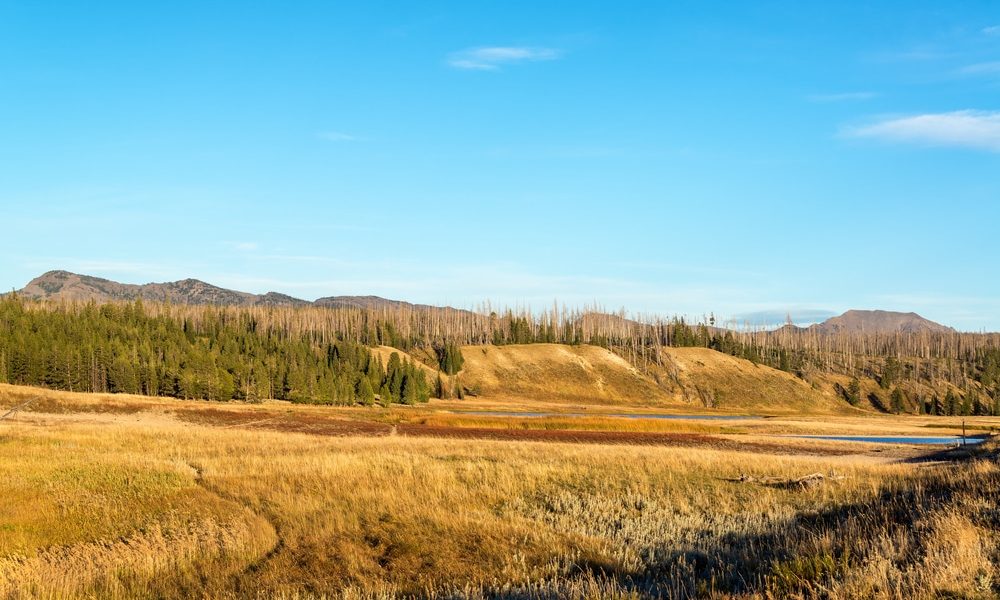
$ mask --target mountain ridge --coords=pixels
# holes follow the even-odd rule
[[[36,300],[62,300],[102,302],[144,300],[199,305],[203,304],[249,306],[306,306],[310,305],[340,308],[385,308],[402,306],[419,309],[433,307],[373,296],[329,296],[310,301],[273,291],[262,294],[256,294],[223,288],[197,279],[190,278],[169,282],[153,282],[142,284],[128,284],[94,276],[78,274],[63,270],[51,270],[33,279],[16,293],[20,296]]]
[[[384,298],[372,295],[324,296],[311,301],[273,291],[257,294],[224,288],[191,278],[170,282],[138,284],[121,283],[108,279],[61,270],[53,270],[36,277],[15,293],[27,298],[39,300],[65,300],[107,302],[140,299],[171,303],[253,306],[313,306],[333,308],[382,309],[405,308],[411,310],[463,310],[447,306],[434,306]],[[927,319],[913,312],[853,309],[806,328],[787,325],[775,331],[805,332],[811,331],[823,334],[852,333],[954,333],[955,329]]]

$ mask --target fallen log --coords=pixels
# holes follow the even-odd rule
[[[803,489],[817,486],[828,481],[840,481],[846,479],[846,476],[836,474],[833,470],[829,474],[825,474],[818,472],[795,478],[776,477],[770,476],[756,477],[743,473],[736,481],[743,483],[754,483],[782,489]]]

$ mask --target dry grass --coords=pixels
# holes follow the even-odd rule
[[[732,428],[708,421],[696,421],[684,422],[675,420],[635,419],[618,417],[592,416],[579,416],[513,417],[469,414],[432,413],[426,416],[410,418],[410,422],[438,427],[485,427],[522,429],[529,430],[589,431],[685,433],[732,433]]]
[[[626,361],[608,350],[594,346],[570,346],[555,344],[531,344],[503,346],[468,346],[461,349],[466,362],[459,376],[462,384],[484,397],[506,400],[546,400],[554,402],[581,402],[597,404],[627,404],[660,405],[672,402],[672,398],[651,380],[640,373]]]
[[[147,410],[101,413],[89,397],[80,397],[84,412],[72,412],[73,395],[59,397],[58,413],[29,413],[0,428],[0,598],[143,597],[391,598],[410,595],[447,598],[764,597],[992,597],[996,592],[1000,467],[990,451],[970,461],[932,465],[849,456],[804,456],[797,442],[783,455],[690,448],[426,439],[401,436],[337,437],[227,427],[212,420],[182,421],[151,399]],[[763,483],[833,471],[843,478],[808,487]],[[176,403],[195,411],[204,404]],[[266,407],[245,407],[254,416]]]
[[[680,398],[695,405],[728,410],[752,409],[773,414],[804,413],[812,414],[851,413],[857,412],[834,394],[831,385],[819,389],[789,373],[705,348],[666,348],[662,350],[666,362],[664,368],[656,375],[666,384],[673,387]]]
[[[572,403],[625,406],[672,407],[683,410],[712,409],[735,411],[750,409],[776,414],[855,414],[859,413],[835,394],[832,381],[815,387],[792,374],[704,348],[663,348],[664,365],[645,375],[618,355],[597,346],[570,346],[554,344],[532,344],[501,346],[470,346],[462,348],[466,363],[459,377],[463,385],[476,391],[477,395],[494,401]]]

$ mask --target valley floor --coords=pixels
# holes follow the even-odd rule
[[[822,597],[994,597],[1000,590],[999,502],[1000,466],[993,441],[975,450],[850,443],[785,437],[813,433],[927,435],[960,433],[961,419],[867,416],[745,418],[727,421],[626,419],[608,414],[644,410],[544,403],[436,402],[418,407],[336,409],[273,402],[247,405],[67,393],[0,385],[0,408],[39,398],[0,427],[0,598],[135,597],[387,598]],[[1000,419],[966,418],[970,433],[990,432]],[[501,409],[556,413],[542,417],[467,414]]]

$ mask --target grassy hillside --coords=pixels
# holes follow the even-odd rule
[[[468,346],[461,348],[466,363],[458,376],[462,385],[482,397],[502,399],[605,404],[632,404],[641,405],[670,403],[673,399],[652,380],[640,373],[626,361],[608,350],[594,346],[571,346],[555,344],[533,344],[501,346]]]
[[[690,405],[727,410],[742,409],[781,413],[786,412],[820,413],[847,412],[854,410],[834,393],[832,386],[813,385],[789,373],[705,348],[664,348],[662,352],[664,367],[654,372],[654,376],[679,399]]]
[[[482,398],[517,401],[574,402],[582,403],[645,406],[668,406],[683,409],[710,409],[783,413],[825,413],[854,411],[833,390],[832,386],[814,386],[788,373],[705,348],[668,348],[663,351],[664,366],[644,375],[621,357],[603,348],[584,345],[531,344],[503,346],[464,346],[465,366],[459,376],[461,383]]]

